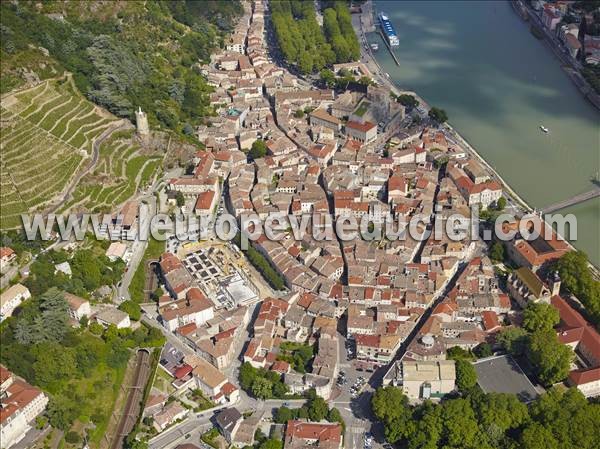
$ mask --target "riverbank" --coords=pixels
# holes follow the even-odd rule
[[[362,61],[371,71],[376,81],[387,87],[396,95],[405,94],[413,95],[427,109],[431,108],[428,103],[419,93],[404,89],[397,85],[386,73],[371,51],[366,33],[369,32],[369,28],[363,25],[372,22],[373,12],[373,4],[371,0],[362,5],[362,13],[352,20],[361,41],[362,55]],[[455,139],[460,146],[464,147],[465,151],[480,162],[498,182],[502,185],[510,204],[512,205],[523,214],[532,212],[537,209],[533,207],[521,196],[517,193],[517,189],[512,187],[507,180],[503,178],[497,170],[480,154],[475,149],[452,125],[447,124],[442,128]],[[600,275],[597,267],[590,262],[590,267],[596,277]],[[575,249],[571,243],[567,241],[570,247]]]
[[[576,87],[587,100],[598,109],[600,110],[600,96],[593,89],[584,77],[580,73],[582,67],[580,62],[570,56],[556,36],[550,33],[543,23],[536,11],[531,8],[531,6],[519,0],[511,1],[512,8],[519,17],[525,22],[531,23],[531,26],[540,32],[540,37],[548,48],[552,51],[561,64],[561,67]]]
[[[376,77],[378,82],[386,87],[396,95],[408,94],[413,96],[429,111],[430,105],[416,92],[400,88],[385,73],[372,53],[366,36],[366,32],[369,28],[362,25],[373,21],[369,19],[373,17],[372,2],[369,0],[362,7],[362,13],[359,21],[360,25],[358,30],[359,38],[362,42],[361,49],[361,57],[363,61]],[[531,207],[500,175],[449,123],[442,125],[470,154],[486,167],[493,176],[511,196],[512,198],[524,208],[525,213],[532,212],[536,209]],[[375,66],[375,70],[371,69]]]

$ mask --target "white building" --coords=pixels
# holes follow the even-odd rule
[[[402,373],[402,389],[409,399],[413,401],[418,401],[426,399],[438,399],[454,390],[456,377],[455,364],[454,360],[443,360],[439,361],[403,361],[401,365]]]
[[[118,329],[127,328],[131,326],[130,318],[128,314],[116,308],[109,307],[99,312],[95,315],[95,320],[100,324],[106,327],[110,325],[115,325]]]
[[[13,311],[24,301],[31,297],[31,293],[26,287],[21,284],[15,284],[0,295],[0,322],[6,318],[12,316]]]
[[[30,429],[31,425],[35,418],[43,412],[48,402],[47,396],[39,389],[30,385],[22,379],[17,377],[2,365],[0,365],[0,408],[1,412],[0,417],[0,442],[3,449],[9,448],[21,440]]]
[[[203,324],[214,317],[214,310],[212,302],[205,296],[199,288],[195,287],[187,290],[185,298],[170,302],[160,308],[159,312],[162,323],[169,331],[173,332],[178,328],[187,324],[193,323],[199,326]]]
[[[69,308],[69,314],[72,319],[76,321],[80,321],[83,316],[87,316],[89,318],[91,315],[91,307],[89,301],[85,300],[85,299],[69,293],[65,293],[64,296],[68,304]]]

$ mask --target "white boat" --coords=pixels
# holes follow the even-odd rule
[[[550,130],[542,125],[540,125],[541,132],[542,130],[544,133],[548,133],[549,131]]]
[[[377,51],[378,49],[378,45],[377,43],[373,43],[370,45],[372,50]]]

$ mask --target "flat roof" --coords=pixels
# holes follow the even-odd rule
[[[508,393],[517,395],[518,399],[523,402],[530,402],[535,399],[539,395],[531,382],[523,372],[513,358],[507,355],[484,358],[473,363],[478,377],[478,383],[484,392]]]

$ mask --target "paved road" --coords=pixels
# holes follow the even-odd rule
[[[118,297],[115,302],[119,303],[123,300],[130,300],[129,286],[139,264],[142,260],[148,243],[147,240],[141,240],[137,237],[132,244],[132,256],[127,266],[127,270],[124,274],[118,289]],[[142,200],[146,200],[146,205],[140,203],[140,220],[139,218],[140,229],[145,229],[149,227],[150,221],[156,212],[156,204],[155,197],[149,195],[141,198]]]

